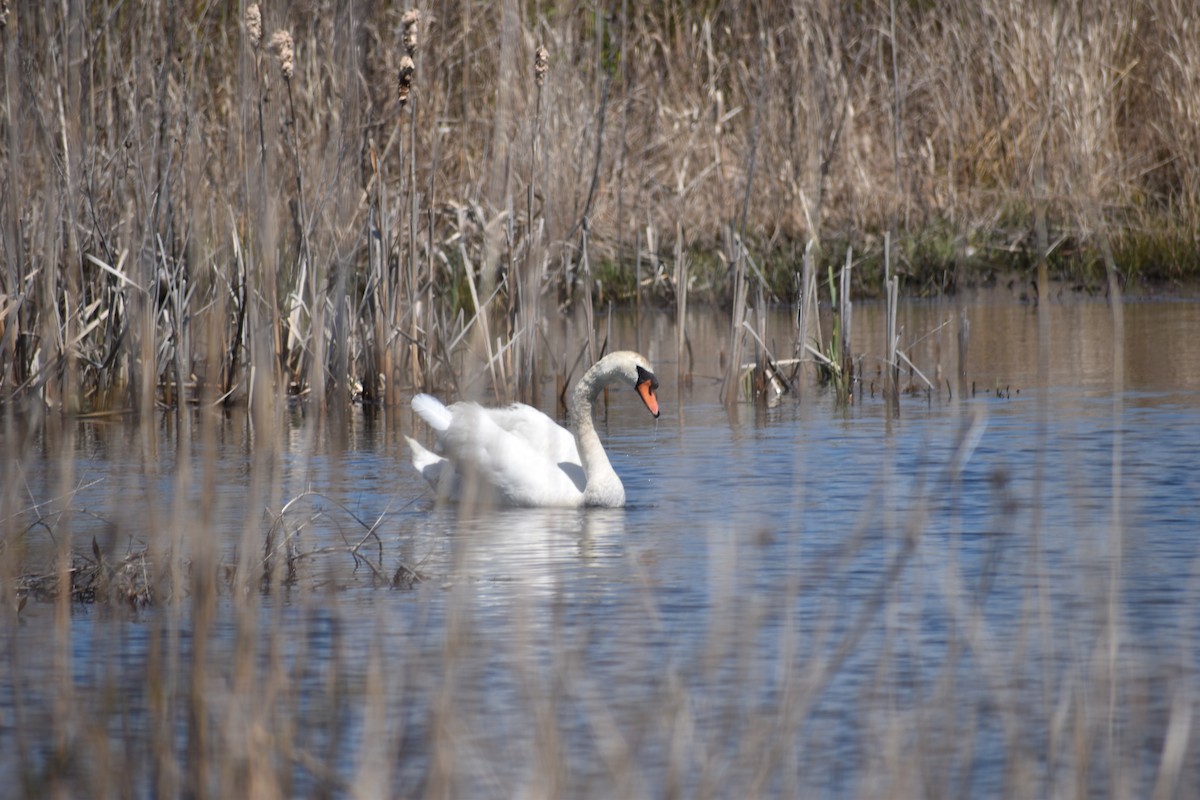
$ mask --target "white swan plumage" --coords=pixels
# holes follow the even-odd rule
[[[520,403],[502,408],[485,408],[474,402],[460,402],[447,406],[428,394],[417,394],[412,401],[413,410],[435,431],[437,453],[406,436],[413,458],[413,465],[443,498],[460,499],[468,489],[494,493],[494,499],[504,505],[535,507],[625,506],[625,487],[613,469],[595,428],[593,413],[596,398],[605,387],[622,383],[633,387],[651,413],[658,418],[657,381],[646,358],[632,351],[617,351],[602,358],[582,376],[569,398],[570,431],[539,410]]]

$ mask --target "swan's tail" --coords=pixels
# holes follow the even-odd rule
[[[424,473],[427,467],[439,464],[443,459],[423,446],[419,443],[410,437],[404,436],[412,454],[414,467],[420,472]]]
[[[415,469],[422,475],[432,488],[441,493],[452,491],[454,480],[454,470],[447,460],[426,448],[410,437],[404,436],[413,456],[412,462]]]
[[[417,394],[412,399],[411,404],[413,409],[430,427],[439,432],[447,430],[450,426],[452,418],[451,413],[447,407],[433,396],[426,394]]]

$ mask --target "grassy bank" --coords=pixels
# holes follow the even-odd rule
[[[1183,282],[1196,278],[1200,188],[1200,66],[1187,4],[1174,0],[1092,4],[954,3],[782,4],[527,5],[509,0],[442,9],[328,3],[251,9],[205,3],[10,7],[3,23],[0,237],[0,398],[34,395],[55,408],[138,410],[203,398],[243,403],[292,396],[389,402],[400,387],[453,383],[464,353],[485,366],[499,395],[528,396],[541,319],[559,307],[583,302],[675,302],[689,291],[714,302],[738,303],[739,259],[751,257],[771,295],[790,300],[805,244],[814,240],[821,265],[842,263],[847,246],[862,260],[854,291],[880,292],[883,234],[890,233],[903,290],[926,293],[1049,261],[1060,274],[1096,288],[1107,279]]]

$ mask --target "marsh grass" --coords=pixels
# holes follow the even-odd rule
[[[357,5],[303,9],[150,6],[146,15],[111,6],[29,8],[4,25],[3,268],[0,278],[0,391],[6,400],[29,394],[58,409],[143,411],[195,401],[209,384],[223,403],[246,403],[258,375],[279,393],[342,405],[348,397],[395,404],[402,388],[457,384],[452,363],[468,348],[489,352],[487,378],[501,378],[500,396],[533,396],[526,377],[539,352],[538,319],[551,304],[677,301],[675,253],[689,255],[687,296],[733,307],[754,301],[759,287],[741,283],[747,253],[762,264],[764,300],[792,298],[799,265],[783,255],[815,240],[822,274],[850,246],[863,261],[850,290],[887,297],[881,239],[889,231],[900,291],[928,294],[1044,263],[1089,291],[1117,291],[1130,280],[1189,282],[1194,276],[1198,174],[1194,98],[1200,70],[1187,39],[1189,8],[1178,0],[1043,8],[996,0],[967,8],[898,4],[839,7],[760,7],[753,13],[686,5],[636,13],[549,9],[536,20],[503,3],[433,15]],[[460,314],[462,296],[447,288],[474,282],[478,297]],[[197,329],[220,331],[218,353],[210,354]],[[483,31],[506,31],[496,44]]]
[[[900,403],[902,368],[927,389],[937,386],[908,357],[895,310],[901,289],[934,294],[978,269],[1053,267],[1088,288],[1119,286],[1119,277],[1193,279],[1200,186],[1200,68],[1188,3],[1040,4],[990,0],[981,4],[670,5],[648,10],[548,7],[538,19],[514,2],[442,8],[418,34],[398,9],[354,3],[258,8],[258,20],[229,4],[0,4],[4,113],[0,122],[0,400],[4,413],[0,575],[9,676],[0,760],[23,794],[195,796],[476,795],[501,783],[539,795],[794,796],[805,770],[837,758],[823,737],[823,695],[871,624],[904,638],[892,613],[912,575],[925,511],[954,492],[977,433],[974,419],[891,543],[877,587],[849,623],[833,609],[817,623],[818,649],[788,638],[777,662],[759,661],[750,640],[768,629],[773,596],[829,587],[830,575],[881,544],[871,521],[888,517],[880,494],[824,563],[757,594],[717,593],[713,629],[693,662],[665,664],[639,652],[627,668],[656,677],[637,714],[618,717],[584,663],[584,647],[549,614],[553,679],[521,639],[479,629],[470,581],[448,582],[444,637],[385,655],[380,637],[350,643],[341,608],[346,570],[373,586],[422,590],[453,573],[397,553],[378,525],[305,490],[284,497],[278,478],[289,412],[338,410],[355,401],[393,416],[417,387],[501,401],[539,397],[541,381],[565,387],[606,345],[596,304],[617,297],[675,305],[680,386],[691,384],[695,360],[685,323],[688,303],[719,302],[729,308],[725,402],[736,402],[747,345],[766,386],[805,387],[794,371],[815,349],[850,397],[855,356],[848,353],[852,291],[884,295],[889,309],[881,366],[888,402]],[[879,702],[863,720],[862,795],[970,794],[973,750],[1001,739],[1003,794],[1178,796],[1197,783],[1194,683],[1122,653],[1123,622],[1106,599],[1120,565],[1085,562],[1089,588],[1102,634],[1060,672],[1044,650],[1079,619],[1055,616],[1031,593],[1016,648],[986,618],[987,589],[952,562],[943,575],[953,629],[946,660],[913,703],[903,688],[903,652],[880,664]],[[76,413],[136,417],[136,448],[148,464],[167,446],[204,454],[165,474],[165,504],[143,510],[158,537],[148,543],[89,538],[87,509],[73,504]],[[470,737],[490,722],[472,702],[487,648],[507,654],[528,730],[525,783],[492,772],[513,750]],[[219,406],[246,414],[248,503],[229,548],[212,536]],[[79,689],[71,670],[73,614],[129,615],[121,636],[145,638],[141,664],[122,663],[122,641],[100,642]],[[39,450],[57,454],[59,513],[50,520],[23,497],[24,471]],[[783,298],[797,301],[795,358],[779,360],[754,316]],[[574,305],[587,310],[587,339],[548,353],[545,321]],[[45,652],[16,647],[30,601],[49,607]],[[712,537],[715,586],[737,587],[740,557]],[[770,705],[710,690],[732,671],[744,686],[772,686]],[[827,280],[837,318],[827,347],[820,326],[819,275]],[[310,548],[302,532],[337,517],[339,545]],[[554,723],[582,719],[584,758],[566,746]],[[656,619],[652,576],[642,574],[638,602]],[[969,321],[959,320],[958,336],[957,375],[964,377]],[[1001,480],[993,513],[1003,530],[1012,509]],[[1042,554],[1036,541],[1013,568],[1037,572]],[[264,52],[264,31],[286,31],[274,55]],[[1145,699],[1164,685],[1173,702],[1163,709]],[[801,265],[776,256],[805,242]],[[35,552],[30,531],[46,531],[50,544]],[[532,605],[516,632],[533,636]],[[156,429],[172,413],[174,438]]]
[[[810,242],[804,253],[802,271],[799,276],[800,300],[795,313],[796,324],[793,351],[797,357],[788,363],[795,365],[790,383],[794,382],[799,373],[798,367],[805,362],[814,365],[814,375],[821,386],[831,387],[836,403],[843,405],[853,402],[855,387],[861,384],[863,354],[854,355],[851,344],[853,303],[850,296],[854,261],[852,248],[845,251],[845,262],[838,271],[829,266],[826,282],[830,313],[830,333],[827,346],[824,338],[817,299],[819,292],[813,261],[814,242]]]

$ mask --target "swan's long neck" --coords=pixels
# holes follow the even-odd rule
[[[603,387],[613,380],[614,373],[603,369],[599,363],[582,377],[573,392],[570,407],[573,429],[586,479],[584,501],[586,505],[613,506],[623,506],[625,497],[623,485],[613,469],[595,428],[594,417],[595,401]]]

